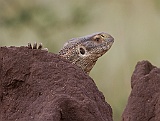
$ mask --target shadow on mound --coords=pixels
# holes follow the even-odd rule
[[[39,50],[31,50],[25,47],[1,47],[0,50],[0,97],[1,109],[0,120],[3,121],[112,121],[112,110],[108,103],[105,100],[103,95],[97,88],[93,80],[87,75],[78,67],[70,63],[66,60],[54,54]]]

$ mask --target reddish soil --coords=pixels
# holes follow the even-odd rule
[[[131,84],[132,90],[130,95],[128,99],[128,103],[123,113],[122,117],[122,121],[160,121],[160,68],[158,68],[152,65],[150,62],[146,61],[141,61],[143,62],[138,62],[138,64],[137,64],[134,72],[131,79]]]
[[[112,116],[112,110],[109,104],[105,100],[103,94],[99,91],[94,82],[88,75],[83,72],[80,68],[55,54],[46,52],[46,51],[28,49],[27,47],[1,47],[0,50],[0,117],[0,121],[113,121]],[[128,103],[123,113],[122,117],[122,121],[160,121],[160,68],[153,66],[150,62],[146,61],[142,61],[137,63],[136,67],[131,79],[131,86],[132,88],[131,93],[128,99]]]
[[[112,121],[112,110],[109,104],[105,100],[103,94],[99,91],[94,82],[90,77],[83,72],[80,68],[55,54],[44,51],[38,50],[32,50],[25,47],[1,47],[0,50],[0,105],[1,103],[0,112],[0,121]],[[156,95],[154,94],[148,99],[152,102],[151,97]],[[158,111],[155,106],[154,111]],[[155,81],[156,87],[159,86]],[[157,87],[153,89],[156,91]],[[155,98],[155,102],[158,100]],[[152,104],[156,104],[153,101]]]

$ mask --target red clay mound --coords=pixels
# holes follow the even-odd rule
[[[122,116],[122,121],[160,121],[160,68],[158,68],[152,65],[147,61],[141,61],[143,62],[139,62],[136,67],[131,79],[131,84],[132,90],[130,95],[128,99],[128,103]]]
[[[54,54],[39,50],[31,50],[25,47],[1,47],[0,50],[0,101],[1,105],[0,110],[0,121],[112,121],[112,110],[108,103],[105,100],[103,95],[97,88],[93,80],[87,75],[78,67],[70,63],[66,60]]]

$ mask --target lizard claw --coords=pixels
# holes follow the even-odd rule
[[[43,48],[42,43],[40,43],[37,47],[37,45],[36,41],[33,45],[33,47],[31,43],[28,43],[28,48],[31,49],[38,49],[48,51],[48,48]]]
[[[37,49],[37,44],[36,41],[33,45],[33,49]]]
[[[38,49],[42,49],[43,45],[42,47],[42,43],[40,43],[38,47]]]
[[[28,43],[28,48],[31,49],[32,49],[32,47],[31,43]]]

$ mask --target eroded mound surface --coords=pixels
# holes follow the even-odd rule
[[[108,103],[105,100],[103,95],[97,88],[93,80],[78,67],[70,63],[66,60],[54,54],[39,50],[31,50],[25,47],[1,47],[0,50],[0,97],[1,109],[0,121],[112,121],[112,110]]]
[[[143,62],[138,62],[138,64],[137,64],[134,72],[131,79],[131,84],[132,90],[130,95],[128,99],[128,103],[122,116],[122,120],[125,121],[160,121],[160,68],[157,68],[147,61],[141,61]]]

